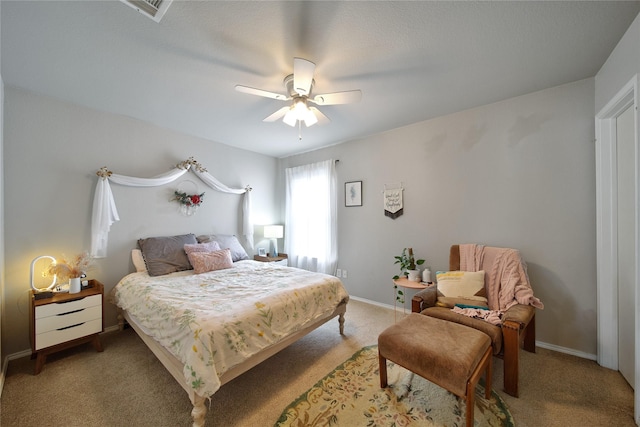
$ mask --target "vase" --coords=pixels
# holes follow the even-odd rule
[[[70,294],[79,293],[81,289],[81,279],[78,277],[74,278],[70,278],[69,281],[69,292]]]
[[[408,279],[409,281],[420,282],[421,280],[420,270],[408,270]]]
[[[431,272],[428,267],[423,271],[422,276],[422,281],[426,283],[431,283]]]

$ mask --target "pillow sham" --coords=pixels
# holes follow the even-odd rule
[[[187,255],[194,268],[194,272],[197,274],[201,274],[206,272],[219,270],[233,267],[233,263],[230,249],[225,249],[219,250],[212,252],[192,252]]]
[[[487,301],[486,296],[486,291],[484,286],[485,272],[483,270],[476,272],[455,271],[441,272],[436,272],[437,283],[438,305],[443,306],[451,307],[456,304],[479,305],[485,305]]]
[[[204,243],[188,244],[184,244],[184,249],[187,255],[194,252],[212,252],[222,249],[216,241],[211,242]]]
[[[174,272],[193,269],[190,263],[184,248],[184,244],[196,244],[197,242],[194,234],[186,234],[182,235],[157,237],[152,237],[138,240],[138,245],[141,251],[146,265],[147,271],[150,276],[159,276],[168,274]]]
[[[143,272],[147,271],[145,262],[140,249],[132,249],[131,254],[132,261],[136,270],[136,272]]]
[[[225,249],[226,248],[230,249],[233,262],[241,260],[245,260],[250,259],[244,248],[240,243],[235,235],[212,234],[210,235],[201,235],[197,237],[197,242],[202,243],[212,242],[214,241],[218,243],[221,249]]]

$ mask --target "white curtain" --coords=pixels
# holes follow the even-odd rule
[[[334,160],[328,160],[322,162],[286,169],[286,204],[285,245],[289,258],[289,265],[296,267],[328,274],[333,274],[337,265],[337,186]]]
[[[250,186],[240,189],[233,189],[222,184],[197,162],[193,158],[189,159],[180,163],[173,169],[165,173],[152,178],[140,178],[115,174],[103,167],[97,172],[98,178],[93,204],[91,241],[91,257],[102,258],[107,255],[108,235],[111,226],[114,222],[119,221],[119,217],[109,182],[132,187],[149,187],[165,185],[176,180],[190,170],[196,174],[203,182],[215,190],[227,193],[244,194],[243,211],[243,235],[249,247],[253,249],[253,226],[251,218],[251,207],[250,194],[251,190]]]

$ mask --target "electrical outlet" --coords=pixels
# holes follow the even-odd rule
[[[336,268],[336,277],[341,278],[342,276],[342,270],[338,268],[337,270]]]
[[[344,270],[343,268],[342,273],[342,278],[345,278],[346,280],[347,276],[347,270]]]

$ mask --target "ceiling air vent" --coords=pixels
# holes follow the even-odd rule
[[[173,0],[119,0],[122,2],[137,10],[137,11],[146,16],[157,22],[159,22],[171,4]]]

